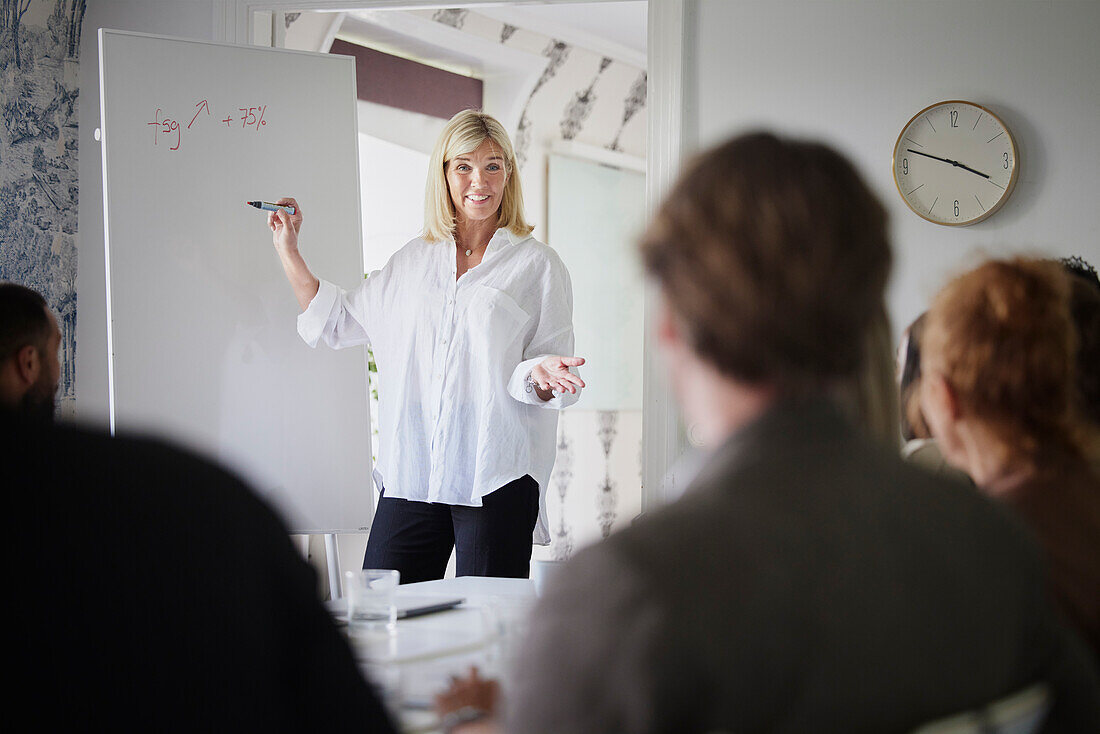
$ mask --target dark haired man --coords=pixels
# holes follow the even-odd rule
[[[992,702],[1040,681],[1050,686],[1053,701],[1046,731],[1100,731],[1100,683],[1084,648],[1057,621],[1043,590],[1041,564],[1029,539],[1004,513],[974,492],[927,475],[860,434],[828,400],[829,386],[858,370],[870,316],[881,301],[890,265],[885,211],[848,162],[825,146],[759,134],[739,137],[706,153],[686,169],[642,241],[644,264],[664,295],[656,333],[687,424],[710,445],[711,454],[680,500],[580,554],[552,580],[534,616],[508,712],[510,732],[625,733],[735,731],[804,732],[901,731]]]
[[[55,398],[60,376],[58,352],[61,336],[56,320],[40,294],[19,284],[5,282],[0,284],[0,410],[16,413],[28,418],[51,421],[56,408]]]

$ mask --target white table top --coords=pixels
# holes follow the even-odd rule
[[[471,602],[476,603],[494,597],[512,597],[533,599],[535,595],[533,582],[529,579],[466,576],[404,585],[399,588],[399,593],[461,596]]]
[[[348,639],[360,660],[379,663],[408,663],[479,650],[501,635],[501,626],[515,621],[527,612],[535,599],[534,586],[529,579],[482,577],[460,577],[403,585],[396,591],[397,599],[419,598],[464,599],[464,603],[453,609],[398,621],[396,636],[360,639],[353,636]],[[330,612],[339,619],[346,618],[346,599],[339,599],[325,603]]]
[[[361,638],[350,636],[349,641],[365,674],[375,682],[407,732],[430,731],[435,725],[434,716],[428,711],[433,695],[445,689],[451,675],[462,675],[474,664],[488,676],[501,678],[506,675],[506,661],[525,630],[526,617],[535,601],[534,584],[528,579],[478,577],[459,577],[399,586],[397,598],[464,598],[464,603],[454,609],[398,621],[396,634]],[[346,601],[341,599],[326,603],[329,609],[338,618],[346,614]]]

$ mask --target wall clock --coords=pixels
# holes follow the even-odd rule
[[[1005,203],[1014,188],[1018,171],[1016,141],[1006,125],[988,109],[970,102],[956,100],[937,103],[918,112],[903,128],[894,149],[893,160],[893,175],[900,195],[912,211],[926,220],[942,225],[961,226],[973,224],[989,217]]]

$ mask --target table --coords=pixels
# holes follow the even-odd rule
[[[399,586],[397,597],[445,597],[466,599],[463,604],[451,610],[398,621],[396,634],[361,638],[349,635],[349,641],[365,676],[374,683],[405,732],[433,732],[437,723],[431,708],[434,695],[448,687],[451,675],[464,675],[473,664],[488,677],[496,677],[507,690],[509,663],[526,631],[526,619],[535,600],[534,584],[528,579],[477,577],[460,577]],[[326,604],[335,616],[346,615],[346,600],[338,599]]]

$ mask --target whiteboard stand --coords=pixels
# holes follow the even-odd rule
[[[325,539],[326,557],[328,570],[329,592],[330,599],[334,600],[342,598],[341,573],[337,539],[336,533],[325,533]]]

